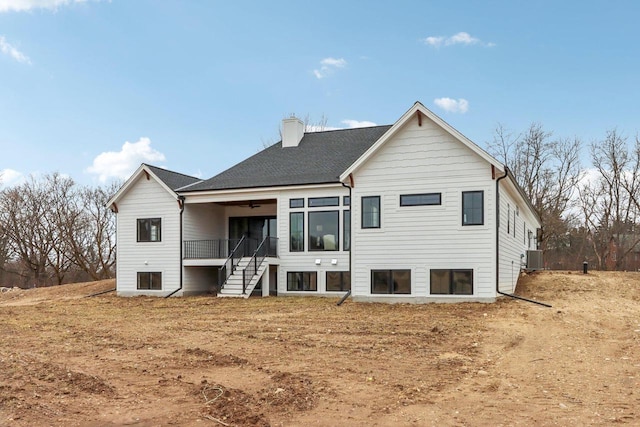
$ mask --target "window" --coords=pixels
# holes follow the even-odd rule
[[[326,274],[326,291],[347,291],[351,289],[351,279],[349,271],[328,271]]]
[[[295,199],[290,199],[290,208],[303,208],[304,206],[304,198],[293,198]]]
[[[317,272],[287,272],[287,291],[317,291]]]
[[[510,223],[511,213],[510,206],[511,205],[507,204],[508,209],[507,214],[507,234],[510,234]]]
[[[343,205],[346,206],[350,206],[350,196],[343,196]]]
[[[345,210],[343,213],[343,251],[349,251],[350,249],[351,226],[351,216],[349,210]]]
[[[411,294],[411,270],[372,270],[371,275],[371,294]]]
[[[308,206],[311,207],[320,207],[335,206],[339,206],[340,197],[319,197],[317,198],[309,198],[308,201]]]
[[[427,193],[425,194],[418,194],[404,195],[400,195],[400,206],[414,206],[437,205],[441,205],[441,193]]]
[[[516,210],[514,210],[513,219],[514,219],[513,224],[514,224],[513,229],[513,236],[515,239],[516,235]]]
[[[157,242],[161,241],[161,218],[149,218],[145,219],[137,219],[137,242]]]
[[[137,290],[162,290],[162,272],[137,272]]]
[[[309,236],[308,251],[334,251],[339,250],[339,211],[321,211],[317,212],[309,212]]]
[[[438,295],[473,295],[473,269],[432,269],[430,272],[430,293]]]
[[[462,203],[462,225],[484,225],[483,210],[483,191],[471,191],[462,193],[463,198]]]
[[[369,196],[367,197],[362,197],[362,228],[380,228],[380,196]]]
[[[289,226],[290,236],[290,252],[299,252],[304,251],[304,212],[294,212],[290,214],[290,222]]]

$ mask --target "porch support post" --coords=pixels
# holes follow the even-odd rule
[[[270,267],[268,264],[267,267],[263,274],[262,279],[262,297],[266,297],[269,296],[269,292],[270,286],[269,282],[270,274]]]

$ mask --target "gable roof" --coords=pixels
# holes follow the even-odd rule
[[[141,174],[145,173],[149,176],[153,176],[165,190],[175,197],[177,198],[177,194],[175,190],[186,185],[192,184],[201,180],[197,178],[147,164],[142,163],[138,168],[127,180],[120,188],[110,199],[105,206],[110,207],[116,203],[129,189]]]
[[[377,141],[359,158],[344,171],[340,177],[341,182],[347,182],[349,175],[353,173],[363,165],[369,159],[409,121],[419,116],[420,114],[433,121],[437,125],[490,164],[498,168],[502,169],[503,165],[497,160],[446,122],[419,102],[415,102],[413,106],[399,119],[390,127],[384,135]],[[422,121],[422,118],[417,119]]]
[[[283,148],[281,142],[275,144],[254,155],[210,179],[181,188],[179,192],[206,191],[247,188],[334,183],[340,183],[339,177],[348,167],[363,155],[391,126],[382,126],[337,130],[309,133],[305,133],[298,146]]]
[[[142,164],[148,167],[149,171],[153,173],[156,177],[172,190],[176,190],[179,188],[198,182],[202,181],[201,179],[172,171],[158,167],[146,164]]]

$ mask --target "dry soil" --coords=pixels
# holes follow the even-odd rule
[[[390,305],[347,302],[338,308],[334,299],[308,298],[221,299],[210,296],[186,298],[119,298],[110,293],[88,298],[84,297],[114,287],[113,280],[33,290],[13,290],[0,294],[0,426],[109,426],[120,425],[147,426],[173,425],[188,426],[471,426],[640,425],[640,273],[596,273],[545,272],[521,278],[518,291],[520,295],[553,304],[551,308],[506,298],[494,304],[465,303],[461,304]]]

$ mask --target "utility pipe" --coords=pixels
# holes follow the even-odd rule
[[[168,298],[175,294],[183,288],[183,219],[184,205],[185,197],[180,195],[178,198],[178,202],[180,209],[179,217],[180,221],[179,232],[180,251],[180,255],[179,282],[179,287],[164,297],[164,298]]]

